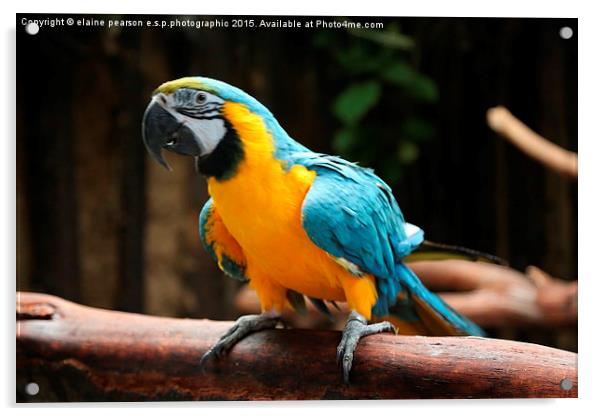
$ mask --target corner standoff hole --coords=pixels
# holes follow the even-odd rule
[[[29,22],[25,27],[26,33],[28,33],[30,35],[36,35],[39,31],[40,29],[38,24],[34,22]]]
[[[569,379],[567,378],[565,378],[561,380],[560,385],[561,388],[566,391],[571,390],[573,386],[573,382]]]
[[[561,38],[567,40],[573,37],[573,31],[571,27],[565,26],[566,27],[562,27],[559,31],[559,34]]]
[[[34,382],[29,382],[25,387],[25,391],[28,395],[33,396],[37,395],[38,394],[40,389],[38,384]]]

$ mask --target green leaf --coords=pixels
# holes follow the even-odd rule
[[[380,171],[383,178],[390,185],[394,185],[401,179],[402,175],[402,168],[396,158],[385,158],[380,165]]]
[[[396,85],[405,89],[410,95],[418,100],[426,102],[436,102],[439,97],[438,89],[434,81],[425,75],[417,72],[403,61],[399,61],[391,65],[385,67],[381,72],[381,77],[386,81]]]
[[[357,136],[354,130],[350,128],[345,128],[337,132],[333,140],[333,147],[336,152],[340,154],[347,154],[352,151],[357,141]]]
[[[408,65],[404,62],[399,61],[395,63],[386,67],[381,71],[381,75],[383,79],[389,82],[402,87],[407,87],[411,83],[415,76],[414,70]]]
[[[373,71],[374,67],[373,61],[370,57],[368,52],[359,44],[355,44],[347,48],[342,48],[338,50],[335,56],[339,64],[348,71],[355,74],[360,73]]]
[[[338,50],[335,56],[339,64],[348,71],[353,74],[372,73],[378,73],[383,66],[388,66],[392,58],[392,51],[387,49],[380,49],[368,48],[365,43],[356,43],[346,48],[342,48]]]
[[[392,31],[386,31],[369,29],[365,29],[351,28],[353,29],[348,29],[349,33],[361,38],[369,40],[379,44],[385,47],[404,50],[409,50],[413,49],[415,45],[414,41],[411,37]]]
[[[397,154],[399,161],[403,164],[410,164],[417,159],[419,154],[419,150],[416,144],[412,142],[408,141],[402,141],[399,145]]]
[[[334,102],[333,111],[339,120],[348,125],[357,123],[372,107],[374,107],[380,98],[381,92],[381,85],[376,81],[366,81],[368,82],[357,83],[350,86],[339,95]]]
[[[408,85],[410,93],[417,99],[427,102],[435,102],[439,99],[439,94],[438,89],[435,83],[431,79],[426,76],[422,74],[416,73],[414,78],[411,83]]]
[[[435,129],[431,124],[424,120],[419,118],[412,117],[407,119],[402,122],[401,127],[401,133],[403,137],[409,139],[413,141],[420,142],[427,140],[433,137],[435,133]]]
[[[336,41],[333,31],[327,30],[320,30],[313,35],[312,41],[314,46],[320,48],[325,48],[335,43]]]

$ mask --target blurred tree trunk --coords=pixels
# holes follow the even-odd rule
[[[27,213],[22,212],[28,220],[28,225],[17,229],[29,232],[29,237],[24,240],[31,243],[28,259],[30,263],[26,269],[19,268],[31,274],[22,280],[37,289],[50,292],[74,300],[81,300],[80,255],[77,239],[78,206],[76,196],[73,190],[75,185],[74,168],[74,141],[70,115],[71,109],[73,67],[60,54],[55,58],[56,44],[41,41],[28,44],[28,49],[20,51],[41,60],[55,59],[64,68],[60,71],[48,71],[44,73],[44,82],[34,82],[41,77],[39,67],[24,59],[19,59],[17,69],[19,80],[28,80],[18,84],[18,114],[20,130],[18,134],[26,146],[20,147],[19,163],[28,169],[18,171],[26,181],[21,183],[27,191]],[[47,107],[42,104],[53,103]]]
[[[104,60],[104,55],[87,54],[79,64],[73,82],[77,93],[74,97],[74,104],[70,110],[74,129],[76,157],[73,166],[76,173],[75,187],[73,192],[78,201],[79,210],[78,221],[78,244],[82,269],[80,278],[82,282],[82,298],[86,304],[109,308],[115,308],[114,295],[118,289],[118,230],[120,219],[120,204],[118,166],[120,159],[118,138],[113,134],[113,119],[116,105],[113,91],[117,87]]]
[[[112,73],[116,81],[117,87],[120,91],[119,101],[130,106],[120,106],[116,116],[115,131],[111,136],[118,140],[121,153],[120,180],[119,186],[121,205],[119,235],[119,286],[117,306],[122,310],[143,312],[145,308],[145,260],[144,243],[146,219],[146,208],[145,197],[146,193],[145,168],[146,153],[141,141],[141,122],[146,96],[140,74],[139,62],[135,57],[140,47],[141,37],[138,31],[122,41],[122,49],[112,60]]]
[[[560,38],[558,34],[559,28],[542,28],[540,36],[541,57],[538,61],[540,78],[538,88],[540,92],[540,105],[541,111],[540,118],[541,134],[545,137],[564,148],[571,148],[568,136],[567,121],[568,103],[566,97],[568,88],[577,87],[570,84],[567,79],[565,70],[567,57],[565,52],[565,48],[556,46],[552,43],[547,41],[550,37]],[[548,169],[545,173],[545,190],[547,209],[542,213],[545,219],[547,240],[547,248],[544,260],[544,268],[554,275],[568,279],[573,279],[576,263],[573,257],[573,248],[576,244],[576,233],[574,229],[576,221],[572,207],[573,203],[570,190],[573,185],[572,181]],[[561,89],[557,86],[567,86]]]

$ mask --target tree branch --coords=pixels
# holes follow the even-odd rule
[[[203,369],[199,368],[199,358],[232,323],[154,317],[85,307],[48,295],[23,292],[18,294],[17,315],[17,401],[249,400],[328,399],[478,398],[501,397],[577,397],[577,354],[532,344],[468,337],[423,337],[375,335],[362,340],[356,352],[350,386],[342,385],[340,372],[335,363],[335,350],[341,334],[331,331],[285,330],[277,329],[256,333],[239,343],[227,356]],[[41,389],[37,396],[26,396],[24,384],[36,382]],[[569,379],[574,387],[565,391],[559,386],[562,379]]]
[[[440,292],[443,299],[460,312],[481,325],[489,327],[522,327],[534,325],[547,326],[569,325],[577,323],[577,281],[566,281],[549,276],[545,279],[536,280],[532,276],[533,270],[538,269],[530,266],[525,274],[511,268],[494,264],[457,260],[427,261],[408,264],[430,289]]]
[[[536,133],[518,119],[508,110],[502,106],[498,106],[488,110],[487,115],[487,121],[491,129],[505,138],[526,154],[551,169],[563,175],[573,178],[577,178],[578,174],[578,169],[577,154],[568,150],[564,149]]]

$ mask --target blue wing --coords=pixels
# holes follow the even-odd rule
[[[395,277],[399,274],[397,269],[403,258],[410,253],[422,242],[423,234],[419,228],[406,223],[389,186],[371,171],[337,157],[305,152],[296,154],[295,162],[303,165],[318,173],[305,199],[302,211],[304,228],[313,242],[336,258],[342,258],[358,266],[363,272],[374,275],[377,279],[377,286],[379,297],[373,311],[376,315],[385,315],[389,306],[396,302],[396,297],[403,289],[403,280]]]
[[[424,308],[434,311],[439,320],[452,327],[449,332],[465,333],[482,335],[480,328],[448,307],[439,297],[426,289],[415,274],[401,261],[423,242],[423,231],[416,226],[406,223],[389,186],[369,169],[363,168],[337,157],[309,152],[293,153],[294,162],[302,165],[318,173],[306,197],[302,209],[303,225],[312,242],[336,258],[342,258],[358,267],[364,272],[374,275],[376,279],[378,299],[372,311],[375,316],[387,316],[390,307],[396,305],[399,295],[409,294],[416,309]]]

